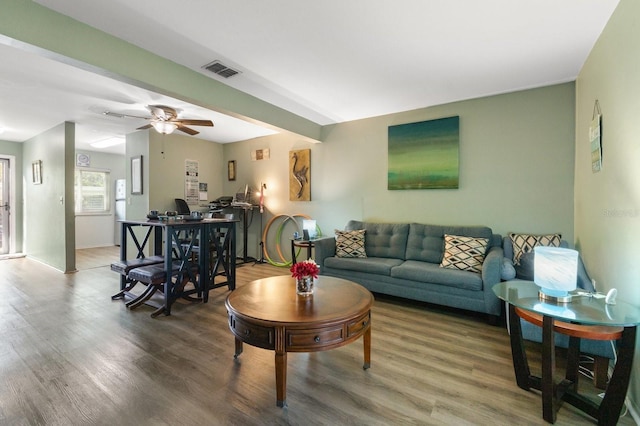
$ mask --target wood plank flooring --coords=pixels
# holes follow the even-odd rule
[[[515,383],[507,333],[503,327],[488,325],[480,316],[376,295],[372,319],[372,364],[370,370],[362,370],[362,341],[329,351],[288,355],[287,408],[276,408],[274,353],[245,345],[243,355],[234,360],[234,340],[228,328],[224,301],[228,293],[225,288],[212,290],[208,304],[176,302],[171,316],[152,319],[148,306],[129,311],[122,302],[109,299],[118,289],[119,277],[106,266],[80,267],[77,273],[63,274],[27,258],[0,261],[0,425],[393,425],[410,424],[433,425],[543,425],[540,394],[519,389]],[[289,274],[287,269],[262,264],[238,267],[238,286],[265,276]],[[557,425],[596,424],[592,419],[566,404],[559,410]],[[534,371],[539,371],[539,345],[531,344],[529,355]],[[582,379],[581,388],[593,390],[589,379]],[[619,424],[632,425],[634,420],[626,416]]]

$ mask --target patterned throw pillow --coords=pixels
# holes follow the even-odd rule
[[[344,231],[335,230],[336,240],[336,257],[355,258],[367,258],[364,245],[365,230]]]
[[[465,270],[478,273],[482,273],[482,264],[484,260],[489,240],[486,238],[480,238],[450,235],[445,234],[444,238],[445,244],[445,249],[443,259],[440,266],[445,268]]]
[[[513,261],[514,265],[520,265],[520,259],[523,255],[532,251],[535,246],[544,246],[559,247],[561,242],[561,234],[532,235],[526,234],[520,234],[510,233],[509,236],[513,246]]]

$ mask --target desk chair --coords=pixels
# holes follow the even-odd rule
[[[191,214],[190,209],[188,205],[184,199],[181,199],[177,198],[175,199],[174,199],[176,207],[177,214],[180,215],[189,215]]]

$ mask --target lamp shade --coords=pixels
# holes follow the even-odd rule
[[[307,219],[303,220],[303,230],[306,230],[308,234],[309,238],[313,239],[317,236],[316,227],[316,220],[305,220]]]
[[[175,130],[177,129],[177,125],[175,123],[166,121],[156,121],[152,123],[152,125],[156,131],[162,134],[170,134]]]
[[[572,249],[553,247],[539,246],[534,248],[535,257],[534,264],[534,282],[540,287],[542,292],[549,296],[556,297],[562,297],[567,295],[569,291],[574,291],[577,287],[578,252]]]

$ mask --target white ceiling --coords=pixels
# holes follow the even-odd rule
[[[293,0],[256,0],[234,1],[204,0],[109,0],[36,0],[43,5],[295,113],[323,125],[574,80],[619,0],[402,0],[327,0],[312,2]],[[205,139],[228,142],[256,137],[268,130],[197,107],[5,46],[0,46],[0,125],[8,128],[0,139],[22,141],[65,120],[78,122],[78,137],[86,140],[127,133],[146,122],[102,116],[102,110],[145,115],[144,104],[164,104],[183,109],[183,117],[214,120],[216,128],[197,128]],[[216,59],[242,72],[226,81],[203,70],[202,66]]]

